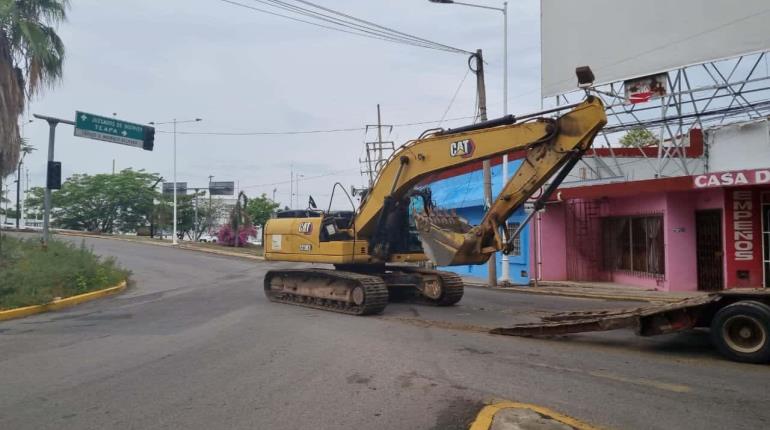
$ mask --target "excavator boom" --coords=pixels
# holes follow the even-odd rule
[[[493,252],[507,251],[506,246],[509,238],[500,236],[501,228],[514,211],[518,208],[561,169],[561,173],[548,189],[554,189],[589,147],[596,135],[607,122],[602,103],[596,98],[590,98],[568,113],[554,120],[539,119],[525,126],[538,128],[539,138],[529,141],[522,141],[511,146],[511,150],[522,151],[522,164],[506,184],[478,226],[469,226],[457,217],[446,213],[423,213],[415,216],[422,244],[426,253],[433,262],[440,266],[478,264],[485,262]],[[452,140],[463,137],[452,134]]]

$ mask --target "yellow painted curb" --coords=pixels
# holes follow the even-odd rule
[[[472,424],[469,430],[487,430],[491,427],[495,414],[501,410],[506,408],[527,409],[579,430],[600,430],[600,428],[580,421],[576,419],[559,413],[548,408],[536,405],[516,402],[502,401],[486,406],[481,410]]]
[[[125,280],[115,286],[104,289],[56,300],[49,303],[41,305],[35,305],[12,309],[8,310],[0,311],[0,321],[24,317],[35,314],[62,309],[117,293],[126,288],[127,283]]]
[[[200,248],[184,244],[176,245],[180,249],[196,251],[212,254],[226,256],[230,256],[243,258],[257,260],[264,260],[264,257],[252,254],[247,254],[229,251],[225,250],[221,250],[206,248]]]

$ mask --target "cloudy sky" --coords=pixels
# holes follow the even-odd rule
[[[334,180],[349,186],[363,184],[358,161],[363,152],[363,131],[305,135],[231,136],[185,134],[181,132],[271,132],[357,128],[376,122],[376,104],[381,103],[384,123],[399,124],[440,120],[467,70],[466,56],[374,40],[319,28],[227,4],[220,0],[73,0],[68,19],[58,30],[68,50],[63,81],[30,104],[29,112],[74,119],[76,109],[141,123],[203,118],[203,122],[178,125],[178,181],[204,187],[210,174],[217,180],[234,180],[249,196],[276,191],[276,200],[289,203],[291,170],[305,176],[299,187],[302,202],[310,193],[325,207]],[[502,13],[456,5],[433,4],[425,0],[356,1],[352,0],[316,0],[320,4],[395,29],[470,51],[483,48],[486,62],[489,117],[502,115]],[[108,173],[114,160],[118,170],[129,167],[156,172],[172,180],[172,137],[169,126],[159,126],[154,152],[75,137],[71,126],[58,126],[55,159],[62,162],[64,177],[76,173]],[[509,13],[509,107],[512,114],[539,108],[539,0],[512,1]],[[48,126],[39,120],[25,125],[24,134],[39,150],[27,159],[32,186],[43,185]],[[472,116],[475,98],[473,76],[468,76],[446,118]],[[392,136],[398,145],[436,124],[396,127]],[[461,125],[469,120],[444,122],[444,125]],[[489,6],[501,6],[498,1],[479,1]],[[241,2],[267,8],[252,0]]]

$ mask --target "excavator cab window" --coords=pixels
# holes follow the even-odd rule
[[[321,230],[319,234],[319,241],[324,242],[342,240],[352,240],[353,238],[351,234],[344,230],[350,229],[355,212],[351,211],[332,211],[325,214],[321,226]]]

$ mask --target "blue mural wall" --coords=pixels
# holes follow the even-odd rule
[[[458,215],[465,218],[473,225],[479,224],[484,214],[483,174],[480,169],[469,173],[437,181],[429,185],[433,195],[433,199],[438,207],[446,209],[454,209]],[[529,252],[530,228],[525,228],[520,235],[519,254],[509,254],[510,282],[517,284],[529,284]],[[455,266],[442,268],[462,275],[486,278],[488,273],[487,264],[480,265]],[[492,189],[494,198],[498,195],[502,188],[502,165],[492,166]],[[526,216],[524,209],[520,208],[508,219],[509,225],[523,222]],[[520,160],[509,161],[509,175],[513,174],[520,165]],[[502,253],[497,253],[497,274],[500,278],[502,271]]]

